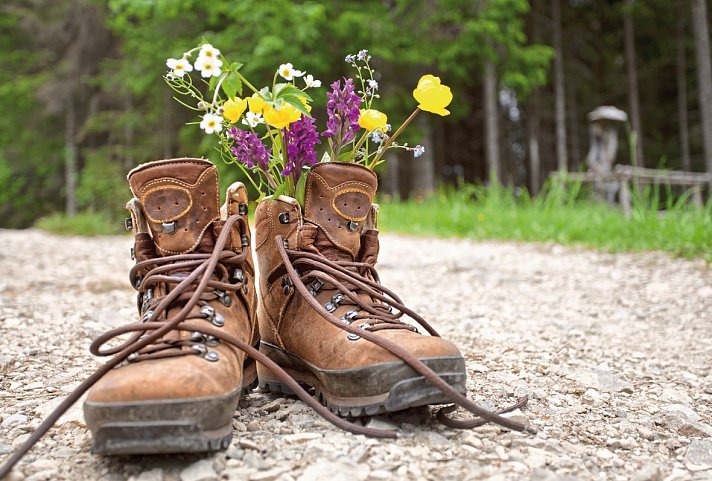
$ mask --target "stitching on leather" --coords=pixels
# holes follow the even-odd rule
[[[336,205],[337,198],[341,195],[347,193],[352,192],[364,194],[368,197],[369,193],[363,190],[352,188],[350,189],[345,189],[337,192],[332,201],[332,207],[338,214],[347,219],[351,221],[356,221],[360,222],[364,220],[369,215],[367,214],[361,217],[352,217],[344,214]]]
[[[325,186],[327,190],[333,192],[341,187],[349,184],[354,185],[363,186],[370,189],[372,187],[365,183],[357,181],[350,181],[344,182],[333,188],[329,186],[321,176],[314,172],[310,172],[310,175],[315,177],[318,182]],[[354,256],[358,253],[356,249],[350,249],[336,241],[322,225],[314,220],[305,217],[305,220],[317,225],[335,245],[348,252]],[[310,199],[311,183],[308,183],[308,185],[305,197],[305,213],[307,210],[307,203]]]
[[[151,189],[142,194],[142,202],[152,193],[161,190],[175,190],[187,193],[189,201],[188,205],[183,211],[176,215],[162,220],[158,220],[153,218],[150,214],[146,212],[146,215],[149,220],[154,223],[169,222],[179,219],[185,215],[189,211],[193,204],[193,198],[189,190],[183,187],[167,186],[158,186]]]

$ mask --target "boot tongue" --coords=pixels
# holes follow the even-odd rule
[[[314,166],[307,175],[305,190],[304,213],[304,221],[318,226],[312,243],[323,255],[332,260],[353,260],[357,258],[360,248],[360,238],[377,189],[377,177],[371,170],[358,164],[338,162],[326,162]]]
[[[206,160],[185,158],[152,162],[137,167],[129,173],[128,180],[131,190],[141,206],[159,255],[181,254],[195,251],[209,252],[214,244],[212,224],[220,219],[218,172],[214,165]]]

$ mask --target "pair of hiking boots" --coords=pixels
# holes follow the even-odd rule
[[[318,164],[307,173],[303,208],[291,197],[266,198],[258,204],[254,217],[255,237],[249,232],[247,191],[241,183],[230,185],[221,208],[216,166],[205,160],[185,158],[147,163],[132,170],[127,177],[134,197],[127,205],[135,238],[133,252],[136,262],[129,276],[138,293],[139,322],[118,328],[99,337],[90,348],[94,354],[114,355],[89,392],[84,405],[86,423],[94,435],[93,452],[111,454],[197,452],[227,448],[232,435],[232,418],[241,395],[258,384],[268,392],[297,394],[323,416],[346,430],[391,438],[395,432],[374,430],[342,419],[398,411],[412,407],[454,402],[487,419],[520,430],[524,427],[479,408],[467,400],[465,362],[461,353],[380,283],[375,267],[379,250],[375,196],[378,180],[371,170],[355,164],[335,162]],[[479,421],[448,421],[454,427],[468,427],[483,423]],[[119,345],[107,347],[107,341],[128,333],[130,337]],[[405,314],[417,322],[427,335],[402,320]]]

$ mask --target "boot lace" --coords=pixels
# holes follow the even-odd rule
[[[241,216],[233,215],[226,220],[210,254],[195,253],[170,256],[138,262],[131,272],[132,284],[145,292],[161,283],[172,286],[164,297],[146,300],[142,320],[113,329],[97,337],[89,347],[92,354],[112,357],[72,391],[15,452],[8,457],[0,468],[0,479],[4,478],[21,459],[80,397],[110,370],[125,363],[202,353],[191,347],[196,344],[195,339],[185,341],[164,337],[173,331],[184,331],[219,340],[245,352],[251,358],[267,367],[305,403],[321,416],[339,428],[353,433],[382,438],[397,438],[399,431],[372,428],[353,423],[332,413],[271,359],[249,344],[206,322],[210,313],[190,314],[196,305],[206,306],[209,301],[222,297],[219,292],[240,292],[244,281],[228,282],[228,274],[243,265],[249,252],[246,248],[239,255],[226,248],[231,229],[235,223],[244,234],[249,228]],[[409,328],[398,319],[405,313],[417,321],[432,335],[438,335],[425,321],[402,304],[397,296],[379,284],[375,268],[361,263],[340,263],[284,248],[282,237],[278,236],[276,240],[289,277],[297,290],[326,320],[391,352],[412,367],[454,402],[440,411],[437,418],[450,427],[471,428],[487,422],[494,422],[516,431],[536,431],[498,415],[526,404],[526,398],[496,413],[481,408],[451,387],[426,365],[395,344],[364,329],[343,322],[324,309],[309,292],[292,263],[293,258],[298,265],[313,266],[311,276],[319,276],[326,282],[331,283],[358,307],[369,313],[375,324],[386,326],[381,328]],[[455,410],[459,405],[480,418],[465,421],[450,419],[445,415]],[[348,286],[358,289],[378,300],[374,303],[365,303]],[[111,340],[129,333],[129,339],[114,347],[101,348]],[[389,306],[399,311],[395,314],[387,313]]]
[[[428,366],[399,345],[372,332],[382,329],[416,329],[401,320],[402,316],[407,315],[433,336],[441,337],[423,318],[403,304],[397,295],[380,284],[377,272],[370,263],[331,260],[319,254],[286,248],[282,236],[277,236],[275,241],[290,281],[305,301],[325,320],[349,333],[352,339],[361,337],[388,351],[406,363],[449,398],[453,404],[440,409],[435,417],[442,423],[450,427],[464,429],[476,427],[488,422],[494,423],[515,431],[535,434],[536,430],[500,415],[525,406],[529,398],[525,395],[515,403],[498,412],[493,412],[477,405],[450,385]],[[315,285],[313,281],[308,287],[304,282],[309,279],[318,279],[317,286],[327,284],[336,288],[339,292],[336,296],[343,300],[347,299],[366,314],[351,310],[351,320],[334,316],[329,305],[323,306],[315,299]],[[449,417],[459,406],[478,417],[473,419],[463,420]],[[367,319],[372,321],[354,326],[352,320]],[[368,297],[370,302],[365,301],[363,297]],[[363,292],[367,296],[358,296]]]

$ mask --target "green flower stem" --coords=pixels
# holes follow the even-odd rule
[[[220,90],[221,85],[227,76],[228,76],[229,72],[225,72],[218,81],[216,85],[214,94],[211,106],[213,106],[214,107],[217,101],[218,94]]]
[[[235,73],[242,82],[245,85],[249,88],[255,93],[259,93],[259,92],[242,74],[238,71],[233,72]]]
[[[421,110],[418,106],[413,112],[404,122],[397,130],[393,135],[388,138],[381,148],[381,152],[375,156],[372,162],[368,166],[369,168],[373,168],[385,153],[387,149],[391,144],[401,133],[412,121],[417,115]]]
[[[364,133],[354,146],[353,151],[353,152],[355,158],[356,153],[363,144],[367,139],[370,133],[369,131],[365,131]]]

